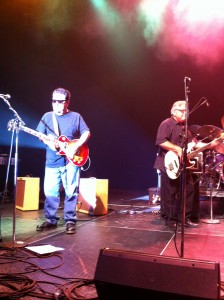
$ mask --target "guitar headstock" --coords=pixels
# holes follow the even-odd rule
[[[16,121],[13,119],[9,121],[7,125],[7,127],[8,131],[11,131],[15,129],[16,127]]]
[[[11,131],[17,129],[19,130],[23,125],[24,123],[17,119],[13,119],[9,121],[7,125],[8,132],[9,131]]]

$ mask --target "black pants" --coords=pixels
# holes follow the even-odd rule
[[[183,180],[182,174],[176,179],[170,179],[165,172],[161,172],[161,188],[160,192],[161,200],[161,214],[165,215],[167,219],[172,220],[178,220],[180,223],[181,219],[182,221],[183,209],[185,210],[185,219],[191,219],[194,200],[195,194],[195,188],[191,173],[188,169],[185,174],[186,174],[186,190],[184,185]],[[186,194],[182,191],[186,191]]]

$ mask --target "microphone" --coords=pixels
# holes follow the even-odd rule
[[[207,99],[205,99],[205,103],[208,108],[210,105]]]
[[[191,79],[192,78],[188,77],[183,78],[186,80],[184,81],[191,81]]]
[[[9,94],[3,95],[5,94],[0,94],[1,97],[8,99],[12,98],[11,97]]]
[[[202,105],[205,104],[208,108],[210,105],[206,97],[203,97],[200,99],[204,101],[200,104]]]

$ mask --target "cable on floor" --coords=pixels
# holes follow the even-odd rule
[[[60,287],[55,293],[55,299],[60,300],[58,299],[63,299],[64,296],[66,298],[64,299],[73,300],[98,300],[98,298],[95,287],[94,280],[84,279],[80,279],[76,280],[73,280],[61,286]],[[89,296],[84,296],[80,291],[81,287],[82,288],[85,287],[89,287],[93,293],[93,290],[96,295],[88,297]],[[85,289],[85,294],[87,294],[87,292]]]
[[[0,298],[9,299],[19,299],[33,289],[35,285],[35,282],[31,279],[23,275],[8,275],[10,274],[6,275],[0,276],[0,287],[1,285],[0,292]]]

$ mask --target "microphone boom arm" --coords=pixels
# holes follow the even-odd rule
[[[12,238],[12,242],[7,244],[9,245],[7,246],[18,247],[23,247],[26,245],[22,242],[16,241],[16,204],[17,184],[18,164],[18,154],[19,134],[19,128],[18,123],[25,124],[21,118],[18,114],[12,107],[7,98],[11,98],[10,97],[9,95],[4,95],[0,94],[0,98],[2,98],[8,106],[10,110],[12,110],[16,118],[14,121],[14,125],[12,129],[12,133],[11,148],[13,142],[14,132],[16,133],[15,138],[15,154],[14,173],[14,199],[13,219]],[[10,152],[10,157],[11,155],[11,150]]]
[[[208,106],[209,106],[209,104],[207,98],[203,97],[197,102],[199,103],[196,103],[196,104],[192,109],[189,114],[190,114],[196,110],[200,107],[205,104]]]
[[[7,95],[0,94],[0,98],[2,98],[7,105],[8,105],[9,109],[13,111],[14,113],[14,115],[19,122],[23,125],[25,125],[24,121],[22,119],[16,111],[17,110],[13,109],[11,105],[7,99],[7,98],[11,98],[9,97],[11,96]]]

